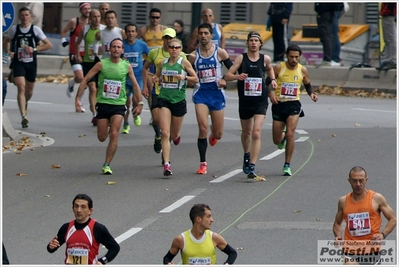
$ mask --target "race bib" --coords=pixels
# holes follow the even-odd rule
[[[162,86],[163,88],[176,89],[178,88],[179,81],[177,78],[178,73],[177,71],[169,70],[162,70]]]
[[[211,265],[211,258],[209,257],[204,258],[194,257],[189,257],[189,265]]]
[[[371,233],[371,228],[369,212],[364,212],[362,213],[358,213],[348,214],[348,224],[347,226],[349,231],[352,236],[363,236]]]
[[[122,82],[118,81],[104,79],[103,90],[103,97],[108,98],[115,99],[119,98],[121,89],[122,87]]]
[[[88,258],[89,252],[87,249],[77,248],[68,248],[67,251],[67,260],[66,264],[81,265],[88,265]]]
[[[129,53],[124,53],[125,56],[132,67],[133,68],[137,67],[138,66],[139,58],[139,53],[137,52],[127,52]]]
[[[247,96],[261,96],[262,94],[262,78],[246,78],[244,81],[244,95]]]
[[[109,52],[110,48],[110,42],[105,42],[104,45],[105,53],[109,53],[110,51]]]
[[[283,82],[281,85],[280,99],[285,100],[296,100],[298,95],[299,87],[298,89],[298,84],[294,83],[289,83]]]
[[[209,68],[211,69],[207,69],[201,70],[199,72],[199,77],[200,83],[206,83],[215,82],[216,80],[216,70],[213,68]]]
[[[33,53],[30,53],[26,52],[24,48],[20,47],[19,49],[18,47],[18,60],[25,63],[33,62]]]

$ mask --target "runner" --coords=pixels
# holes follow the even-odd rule
[[[170,141],[172,140],[175,145],[179,144],[181,140],[180,131],[184,116],[187,112],[186,93],[187,82],[189,81],[195,83],[199,81],[194,70],[188,60],[181,57],[182,49],[182,42],[178,39],[174,38],[169,43],[169,51],[170,57],[164,60],[164,62],[157,67],[156,77],[154,75],[154,82],[159,83],[161,80],[161,85],[160,92],[158,97],[157,106],[159,109],[159,118],[162,135],[162,153],[164,164],[164,175],[167,176],[172,175],[170,164]]]
[[[176,37],[176,33],[174,29],[168,28],[163,31],[163,46],[159,48],[153,49],[150,52],[144,65],[142,73],[143,85],[143,94],[146,98],[151,94],[151,105],[150,107],[153,120],[152,125],[155,133],[154,144],[154,151],[159,154],[162,150],[161,137],[161,131],[159,125],[159,119],[158,117],[159,109],[157,106],[157,101],[160,88],[158,83],[155,84],[155,89],[152,93],[148,85],[149,70],[152,64],[158,69],[159,64],[169,57],[169,46],[171,39]],[[181,52],[181,57],[186,58],[185,53]],[[165,163],[162,159],[162,165]],[[151,85],[153,82],[151,79]]]
[[[101,16],[99,10],[93,9],[90,13],[90,21],[89,25],[85,25],[83,31],[80,31],[78,38],[75,44],[75,51],[79,51],[80,44],[83,41],[85,45],[84,54],[83,58],[80,54],[75,55],[76,61],[82,64],[83,70],[84,75],[87,75],[90,70],[95,64],[95,56],[93,51],[94,49],[95,37],[96,33],[106,27],[100,23]],[[93,126],[97,126],[97,120],[96,116],[97,112],[95,107],[96,105],[97,79],[97,75],[91,79],[87,81],[87,86],[89,89],[89,96],[90,110],[93,116],[91,122]]]
[[[234,264],[237,257],[237,253],[235,249],[229,245],[221,235],[210,230],[213,220],[210,207],[205,204],[195,204],[191,209],[189,215],[193,226],[191,229],[184,232],[174,238],[170,249],[163,259],[163,264],[174,264],[172,261],[180,250],[182,260],[182,264],[197,265],[215,265],[217,261],[216,254],[216,247],[229,256],[224,263],[226,265]]]
[[[90,217],[93,211],[93,201],[87,194],[77,194],[72,202],[72,210],[76,219],[62,225],[57,234],[49,243],[46,250],[50,253],[54,253],[61,246],[65,243],[66,244],[64,264],[106,264],[112,261],[118,254],[120,250],[120,246],[112,236],[104,225],[98,222]],[[98,258],[100,246],[100,244],[104,245],[108,251],[103,257]]]
[[[290,167],[290,163],[294,149],[295,143],[294,136],[299,118],[305,116],[300,102],[300,88],[303,83],[308,94],[315,103],[318,99],[318,97],[311,86],[307,68],[299,63],[300,58],[302,53],[301,48],[297,45],[289,45],[286,51],[287,62],[282,62],[274,66],[274,72],[277,78],[277,89],[270,92],[269,97],[272,103],[272,111],[273,123],[272,127],[273,135],[273,142],[277,145],[279,149],[285,149],[285,162],[283,168],[283,176],[291,176],[292,172]],[[266,85],[270,84],[271,81],[267,79]]]
[[[377,253],[377,255],[371,252],[372,246],[367,247],[362,246],[362,253],[348,253],[353,248],[355,252],[359,248],[354,241],[359,241],[358,244],[369,244],[363,241],[374,241],[383,240],[395,229],[397,222],[393,209],[388,204],[384,196],[379,193],[365,188],[369,178],[364,168],[356,166],[350,170],[349,174],[348,181],[352,188],[352,192],[339,198],[338,204],[338,208],[333,226],[333,232],[335,237],[335,241],[342,241],[342,222],[345,221],[346,225],[344,232],[343,252],[344,264],[360,264],[365,263],[368,265],[375,265],[380,264],[379,261],[381,254]],[[382,221],[381,212],[388,221],[383,230],[381,230]],[[373,242],[368,243],[373,244]]]
[[[83,79],[84,75],[83,72],[82,65],[76,62],[75,58],[75,54],[79,53],[82,56],[84,56],[84,42],[81,42],[79,49],[79,51],[75,51],[75,43],[78,38],[80,32],[82,28],[89,23],[89,19],[91,8],[90,3],[85,2],[79,4],[80,17],[75,17],[71,19],[61,33],[61,38],[62,46],[65,47],[69,45],[69,60],[73,70],[74,74],[74,78],[70,79],[66,92],[67,96],[71,99],[74,88],[75,83],[80,83]],[[66,36],[67,32],[70,32],[70,41],[67,41]],[[86,110],[82,109],[83,113]]]
[[[211,127],[211,133],[209,137],[209,142],[212,147],[222,138],[224,123],[224,109],[226,105],[226,96],[223,88],[227,85],[223,77],[223,69],[222,62],[228,69],[233,65],[227,52],[210,41],[214,35],[212,27],[209,23],[204,23],[199,26],[197,35],[200,42],[200,46],[194,52],[190,54],[189,60],[196,70],[199,81],[195,86],[192,99],[194,103],[199,130],[197,145],[200,157],[200,165],[196,174],[207,174],[206,152],[207,148],[208,120],[210,114],[212,124]]]
[[[11,56],[12,62],[10,67],[13,71],[14,78],[13,82],[17,86],[18,90],[17,100],[19,109],[21,116],[21,122],[22,128],[27,128],[29,121],[27,117],[27,110],[28,102],[32,96],[37,74],[37,52],[48,50],[52,48],[52,44],[40,28],[32,24],[32,16],[30,10],[23,6],[19,11],[19,16],[20,24],[11,27],[5,40],[4,46],[4,50]],[[39,41],[43,41],[41,45],[37,45]],[[10,50],[10,42],[12,42],[11,48],[16,50]]]
[[[124,59],[128,60],[132,67],[137,81],[139,85],[141,90],[143,90],[142,72],[143,66],[143,55],[147,56],[150,51],[146,43],[136,38],[137,34],[137,25],[129,23],[125,27],[126,39],[123,41],[124,45]],[[129,120],[130,108],[132,101],[132,96],[133,90],[132,85],[128,79],[126,82],[127,100],[126,104],[127,108],[127,111],[124,117],[124,121],[122,133],[124,134],[128,134],[130,130]],[[141,126],[141,119],[139,115],[133,116],[134,120],[134,124],[137,126]],[[133,103],[133,107],[137,106],[137,103]]]
[[[242,54],[236,57],[233,65],[229,70],[225,77],[226,81],[238,80],[237,84],[239,100],[239,113],[242,131],[241,136],[241,142],[244,150],[243,171],[248,178],[255,179],[258,177],[255,170],[255,166],[261,149],[261,133],[268,105],[268,91],[265,82],[265,71],[272,82],[273,89],[277,89],[277,85],[270,57],[261,53],[260,50],[263,44],[260,34],[255,31],[251,31],[247,37],[247,44],[248,52]],[[237,75],[234,74],[238,71]]]
[[[141,115],[143,104],[141,97],[139,86],[135,78],[133,70],[130,64],[125,60],[120,59],[123,52],[123,41],[120,39],[116,39],[110,42],[110,57],[102,60],[96,64],[85,77],[83,81],[80,85],[75,100],[77,110],[81,110],[80,97],[84,89],[84,82],[88,81],[98,73],[98,88],[96,110],[98,111],[97,118],[97,135],[100,142],[104,142],[109,135],[109,142],[106,153],[105,161],[102,168],[103,174],[113,174],[110,164],[116,152],[118,144],[118,136],[126,110],[126,92],[125,87],[127,74],[133,86],[134,96],[138,104],[132,111],[133,114]]]

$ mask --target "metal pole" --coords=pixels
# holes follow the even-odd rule
[[[201,19],[202,5],[201,3],[192,3],[192,10],[191,27],[191,32],[201,23]]]

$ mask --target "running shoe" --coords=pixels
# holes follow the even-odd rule
[[[109,165],[105,165],[102,167],[102,171],[104,175],[112,175],[112,171]]]
[[[73,91],[74,93],[74,86],[75,82],[73,78],[69,80],[68,86],[66,92],[67,95],[70,99],[72,96]]]
[[[168,176],[172,175],[172,171],[171,170],[170,165],[169,163],[165,163],[164,166],[164,176]]]
[[[244,154],[243,167],[243,171],[245,174],[249,174],[249,164],[250,158],[250,154],[249,152]]]
[[[215,139],[212,133],[211,133],[209,137],[209,144],[212,146],[216,145],[216,144],[218,141],[216,138]]]
[[[201,162],[199,167],[197,171],[197,174],[207,174],[207,163],[205,162]]]
[[[283,167],[282,172],[283,170],[283,176],[292,176],[292,174],[290,166],[285,164]]]
[[[284,137],[282,141],[277,145],[278,149],[280,149],[280,150],[285,148],[286,144],[286,138]]]
[[[123,127],[122,134],[128,134],[130,131],[130,125],[124,125]]]
[[[160,153],[162,151],[161,138],[162,137],[155,137],[154,142],[154,150],[156,153]]]
[[[180,143],[181,139],[180,135],[179,137],[174,140],[173,141],[174,145],[178,145]]]
[[[22,116],[22,121],[21,122],[22,128],[28,128],[28,125],[29,121],[27,117],[26,116]]]
[[[83,106],[81,106],[81,111],[80,112],[76,109],[75,111],[78,113],[84,113],[85,112],[85,108],[84,110]]]
[[[256,177],[257,177],[255,170],[255,166],[254,164],[250,164],[248,169],[249,171],[248,176],[247,174],[247,178],[252,179]]]
[[[91,123],[94,125],[92,126],[97,126],[97,120],[96,116],[94,116],[91,121]]]
[[[134,117],[134,122],[135,126],[140,126],[141,124],[141,118],[138,114],[138,116]]]

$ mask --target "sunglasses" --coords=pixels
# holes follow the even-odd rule
[[[151,16],[151,19],[160,19],[160,17],[156,16]]]
[[[177,46],[169,45],[169,48],[174,49],[181,49],[181,46]]]

